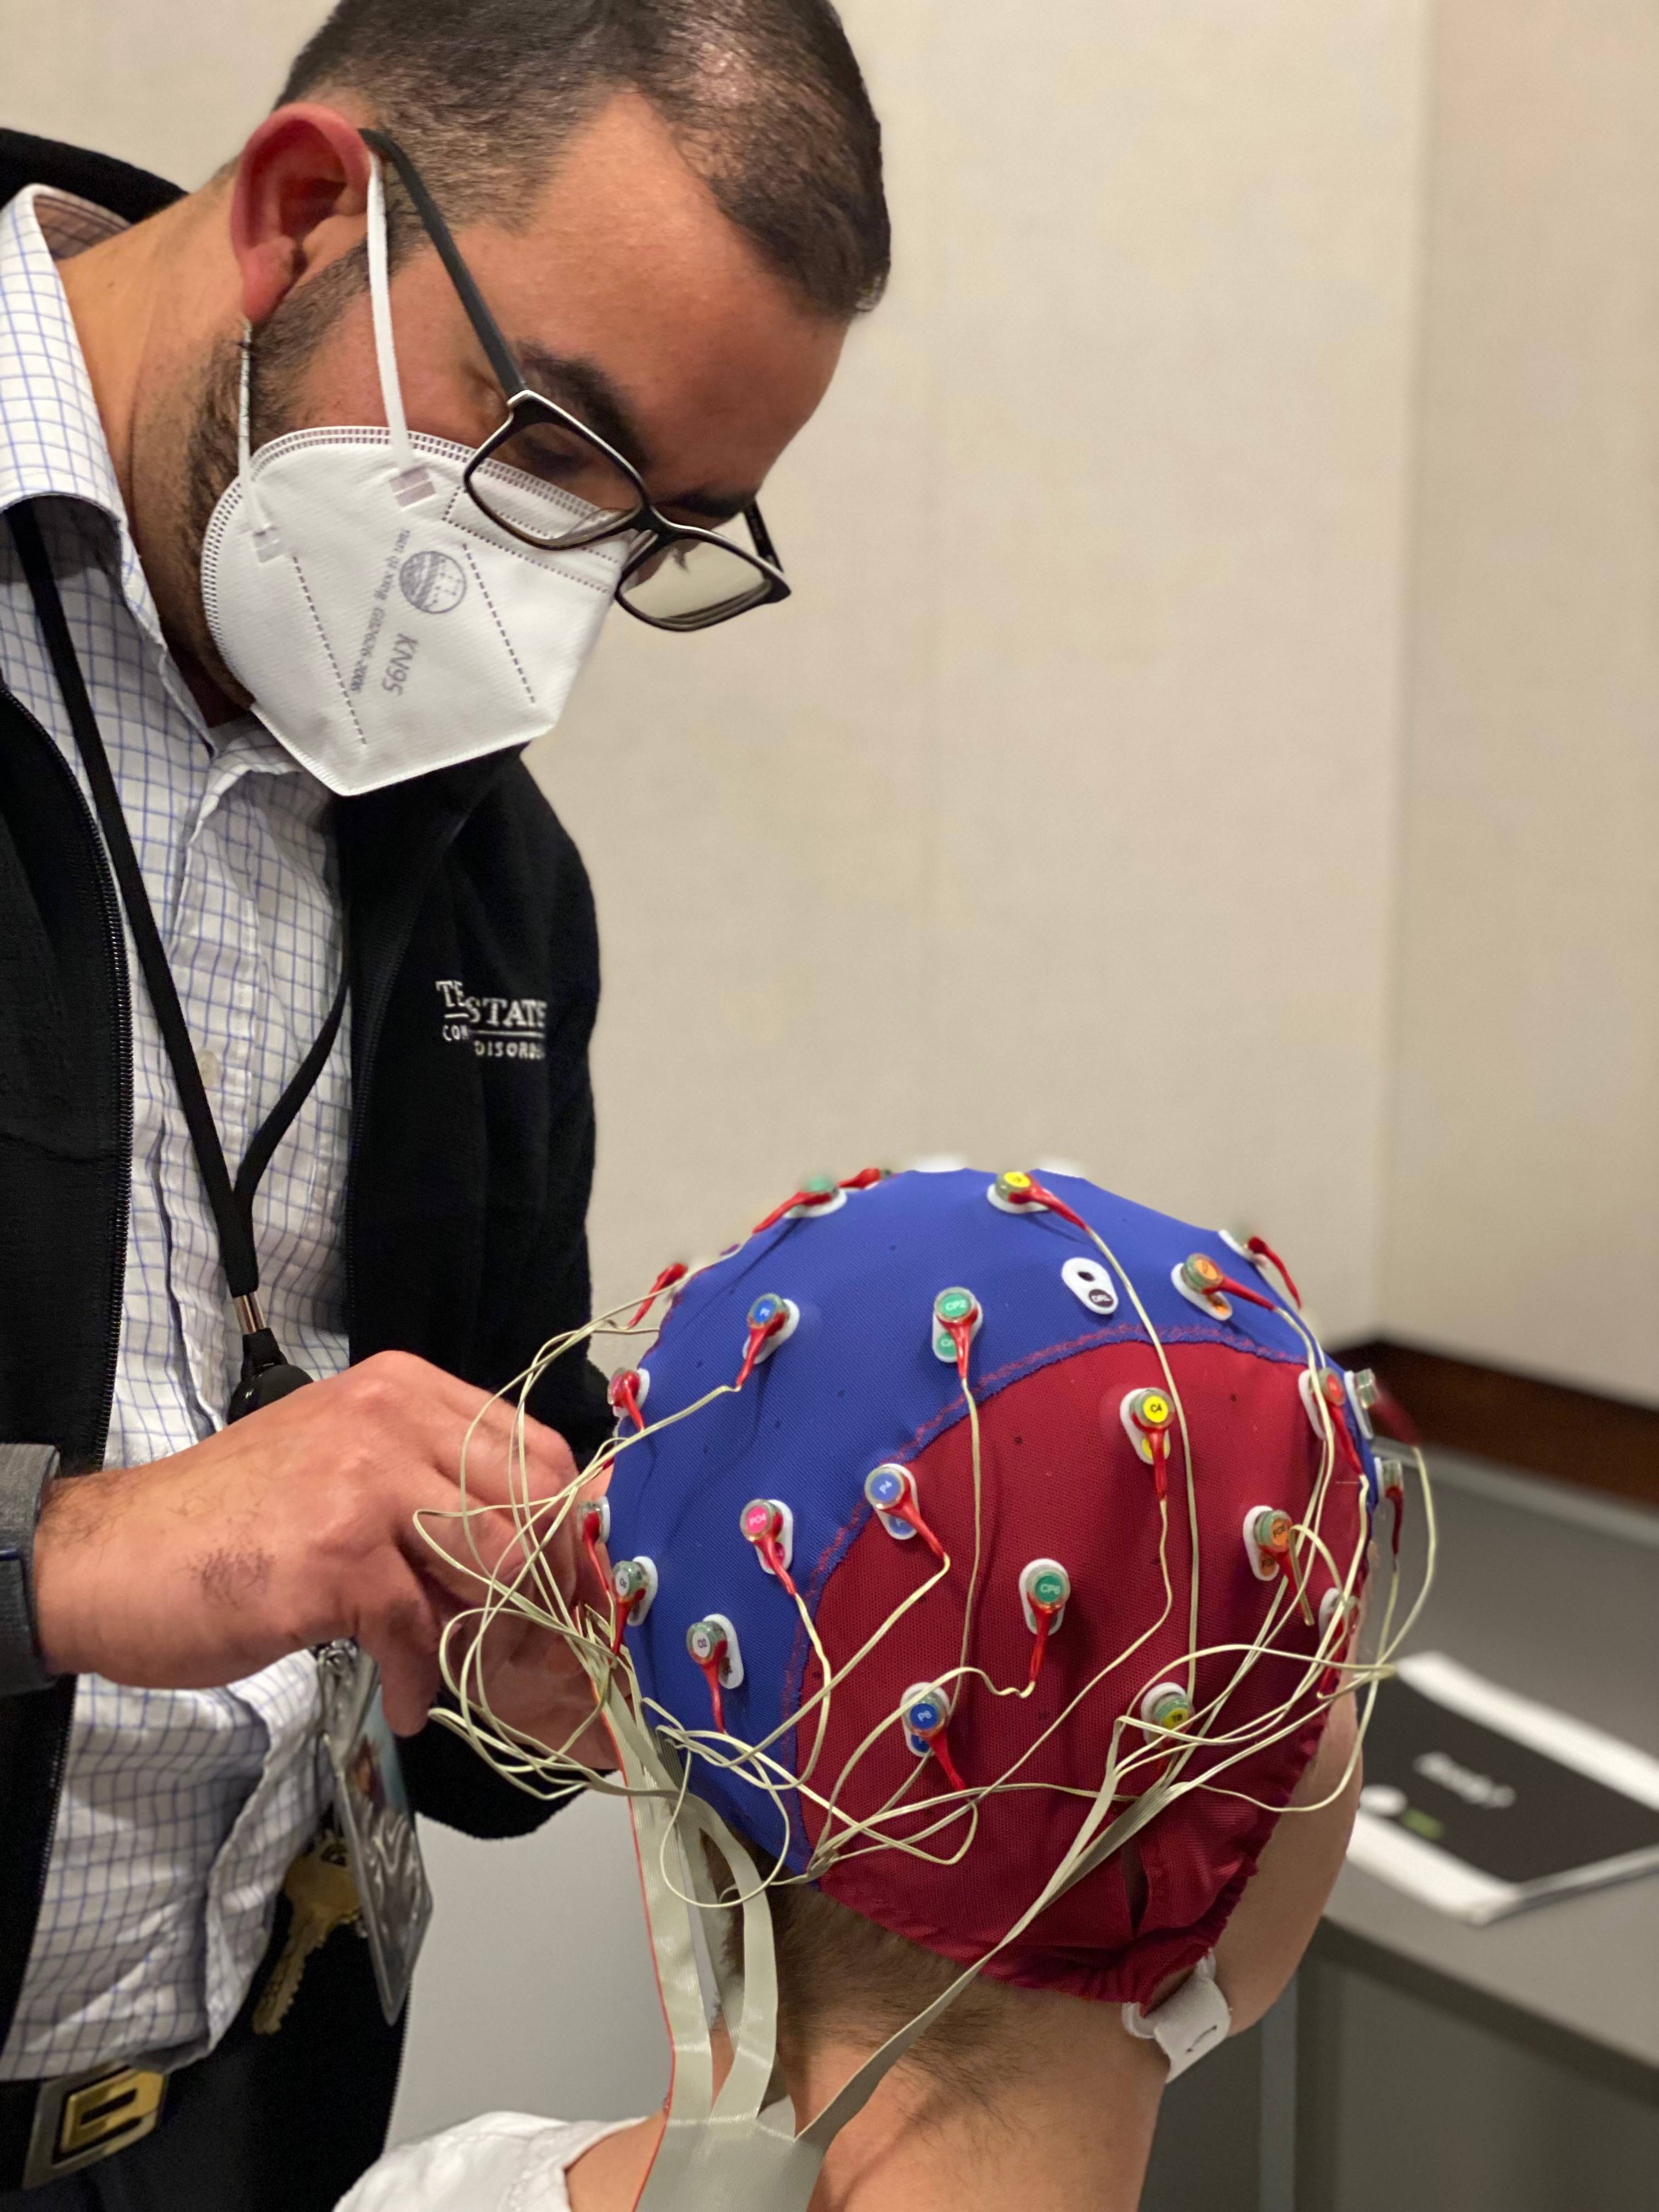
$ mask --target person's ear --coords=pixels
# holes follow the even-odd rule
[[[257,126],[239,159],[230,218],[232,246],[240,271],[243,314],[249,324],[258,326],[301,278],[349,249],[362,234],[372,160],[356,125],[338,112],[320,104],[301,101],[280,107]]]
[[[1229,2001],[1235,2035],[1262,2018],[1289,1982],[1315,1932],[1343,1863],[1356,1813],[1362,1777],[1354,1694],[1350,1692],[1331,1707],[1318,1747],[1261,1855],[1257,1868],[1215,1946],[1217,1980]]]

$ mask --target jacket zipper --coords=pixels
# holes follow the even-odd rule
[[[33,727],[56,771],[64,778],[81,815],[100,895],[107,948],[116,983],[119,1138],[125,1168],[118,1188],[112,1244],[121,1259],[113,1273],[106,1338],[106,1361],[97,1449],[100,1463],[106,1443],[117,1376],[131,1210],[131,1183],[133,1122],[133,1082],[130,981],[118,898],[90,809],[71,769],[49,733],[9,690],[5,695],[18,714]],[[37,1924],[52,1856],[70,1738],[66,1727],[54,1753],[51,1773],[51,1800],[35,1899]]]
[[[374,1063],[386,1012],[427,893],[453,843],[467,825],[484,796],[487,787],[477,793],[465,813],[451,821],[441,836],[435,840],[418,888],[410,896],[386,963],[374,980],[359,1041],[353,1009],[353,1068],[343,1228],[349,1358],[354,1336],[356,1309],[354,1227],[357,1164]],[[348,888],[341,882],[342,911],[348,914]],[[350,932],[347,931],[347,956],[349,959]]]

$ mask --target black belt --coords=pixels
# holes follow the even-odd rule
[[[40,2081],[0,2082],[0,2191],[30,2189],[83,2170],[154,2132],[165,2112],[169,2076],[141,2063],[125,2063]]]

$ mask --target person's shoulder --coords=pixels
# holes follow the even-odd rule
[[[614,2123],[565,2123],[519,2112],[493,2112],[394,2150],[380,2159],[342,2200],[336,2212],[566,2212],[565,2169]]]

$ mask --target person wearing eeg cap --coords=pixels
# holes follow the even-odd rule
[[[1404,1482],[1371,1443],[1364,1382],[1333,1370],[1264,1258],[1073,1179],[964,1172],[810,1188],[732,1253],[681,1283],[649,1355],[617,1381],[619,1419],[605,1505],[569,1498],[592,1544],[608,1528],[616,1601],[568,1628],[605,1707],[630,1805],[677,2068],[667,2119],[586,2129],[499,2114],[392,2154],[346,2201],[342,2212],[790,2212],[984,2206],[1130,2208],[1137,2199],[1164,2081],[1262,2014],[1294,1970],[1340,1867],[1360,1783],[1354,1698],[1397,1642],[1392,1584],[1359,1656],[1360,1607],[1375,1558],[1391,1566]],[[723,1973],[727,2025],[707,2041],[684,1899],[741,1924]],[[462,1628],[449,1667],[479,1747],[532,1787],[568,1773],[470,1698]],[[523,1582],[492,1588],[485,1606],[544,1601]]]

